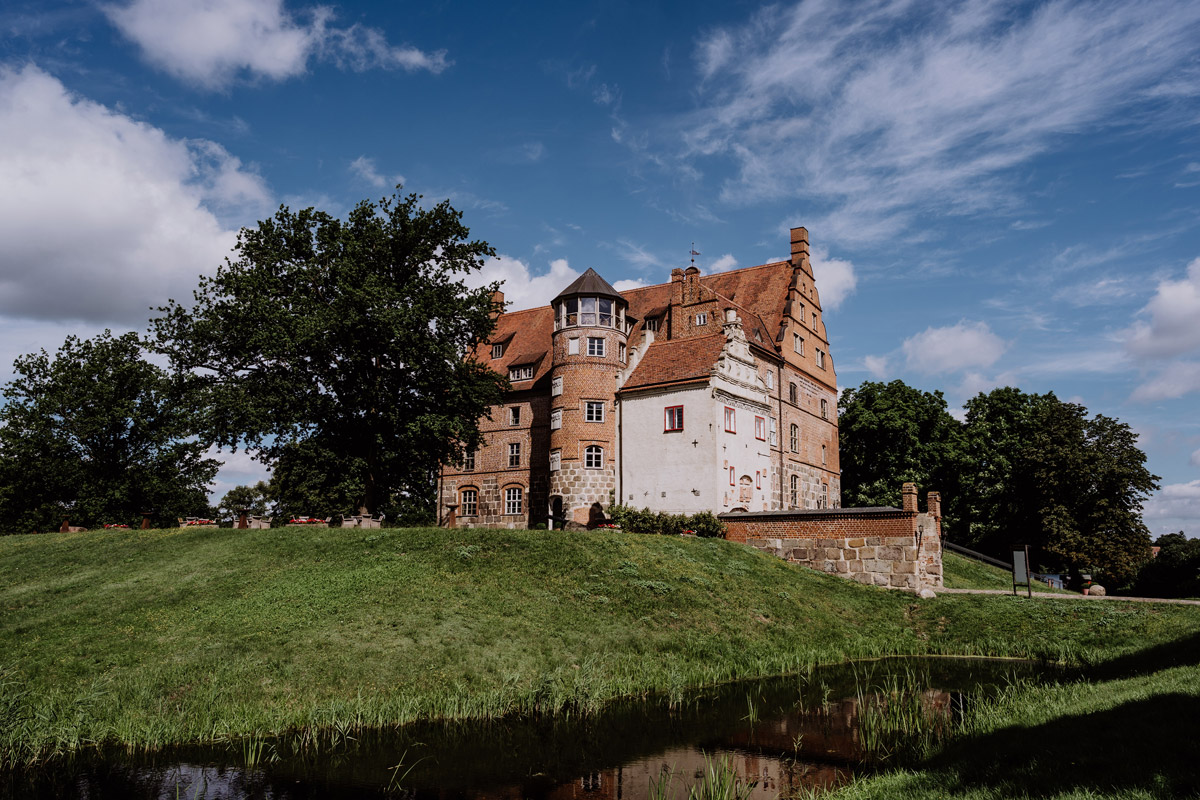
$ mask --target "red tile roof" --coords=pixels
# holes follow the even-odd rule
[[[723,333],[683,339],[655,341],[647,350],[624,385],[622,391],[659,385],[678,383],[694,380],[707,380],[727,339]]]

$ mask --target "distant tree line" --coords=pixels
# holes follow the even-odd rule
[[[386,514],[391,520],[428,521],[433,515],[438,468],[481,443],[476,421],[503,396],[508,380],[468,356],[494,330],[493,285],[472,289],[462,279],[495,253],[485,241],[471,240],[458,212],[446,202],[425,209],[416,194],[360,203],[343,221],[310,208],[295,213],[283,206],[274,216],[240,232],[234,254],[210,277],[202,277],[190,303],[169,301],[150,322],[150,336],[104,334],[89,341],[69,337],[55,355],[42,351],[17,359],[0,411],[0,533],[56,530],[65,518],[75,525],[138,524],[147,512],[155,524],[171,523],[176,517],[235,513],[240,507],[278,514]],[[207,492],[220,463],[207,455],[214,446],[227,450],[246,449],[273,471],[269,483],[237,488],[212,509]]]
[[[900,485],[907,480],[943,493],[944,532],[950,540],[999,557],[1008,557],[1010,545],[1029,544],[1044,569],[1072,574],[1090,573],[1116,587],[1128,584],[1150,556],[1150,535],[1140,516],[1143,503],[1158,486],[1158,477],[1149,472],[1130,426],[1101,414],[1090,415],[1082,405],[1059,400],[1053,393],[1032,394],[1007,386],[969,399],[962,423],[951,415],[941,392],[923,392],[897,380],[889,383],[868,382],[844,392],[838,403],[843,505],[900,505]]]

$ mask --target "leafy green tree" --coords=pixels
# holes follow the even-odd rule
[[[924,392],[895,379],[891,383],[864,382],[860,387],[845,390],[839,400],[839,444],[842,473],[842,500],[844,506],[901,506],[901,484],[912,481],[922,489],[939,491],[944,497],[944,527],[947,532],[954,530],[960,502],[959,475],[964,443],[960,424],[950,415],[942,392]]]
[[[237,518],[243,508],[252,515],[266,515],[268,510],[269,485],[264,481],[260,481],[253,486],[245,485],[235,486],[227,492],[217,506],[217,512],[220,518]]]
[[[344,222],[314,209],[293,212],[282,206],[274,217],[240,233],[235,253],[212,278],[202,278],[192,308],[172,300],[153,323],[157,349],[168,356],[178,375],[186,376],[205,409],[205,443],[256,448],[263,462],[283,468],[282,485],[312,486],[310,479],[292,481],[289,474],[303,468],[303,458],[327,471],[338,471],[329,493],[308,501],[335,513],[348,505],[376,514],[398,494],[419,496],[431,491],[430,479],[440,465],[479,445],[477,421],[501,397],[508,381],[468,356],[474,345],[491,335],[494,285],[470,290],[460,277],[480,268],[484,257],[495,253],[484,241],[471,241],[459,214],[445,202],[425,210],[413,194],[358,204]]]
[[[969,459],[966,475],[971,541],[980,548],[999,553],[1015,542],[1036,545],[1047,564],[1077,574],[1092,569],[1119,583],[1127,582],[1149,555],[1149,532],[1141,518],[1142,503],[1158,485],[1158,478],[1145,469],[1145,457],[1128,425],[1103,415],[1088,416],[1083,406],[1058,400],[1053,393],[1030,395],[1010,387],[979,395],[968,402],[966,423]]]
[[[219,462],[204,457],[206,446],[191,439],[194,416],[175,394],[168,374],[143,359],[138,336],[131,332],[115,338],[109,331],[89,341],[69,336],[53,358],[44,351],[16,359],[13,378],[2,390],[6,403],[0,411],[0,496],[0,524],[15,532],[56,530],[66,515],[76,524],[140,523],[142,511],[151,511],[158,523],[208,510],[206,486],[219,469]]]
[[[1133,594],[1141,596],[1174,598],[1179,597],[1200,597],[1200,539],[1190,539],[1181,531],[1161,536],[1153,543],[1160,548],[1157,555],[1142,566],[1131,588]]]

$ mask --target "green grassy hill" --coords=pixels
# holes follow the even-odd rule
[[[1011,590],[1013,587],[1011,571],[982,562],[944,549],[943,554],[943,580],[947,588],[978,589],[994,589]],[[1068,593],[1064,590],[1050,587],[1045,583],[1034,580],[1033,591]]]
[[[873,655],[939,653],[1021,656],[1094,663],[1119,661],[1200,636],[1200,611],[1188,607],[949,595],[928,601],[815,573],[730,542],[601,532],[289,529],[264,530],[174,529],[0,537],[0,762],[14,763],[104,742],[149,749],[177,742],[225,740],[250,734],[396,724],[424,717],[486,716],[516,710],[594,708],[617,696],[687,688],[735,678],[785,673],[819,663]]]

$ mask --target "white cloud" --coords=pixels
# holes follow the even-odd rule
[[[671,128],[682,131],[680,157],[688,163],[715,157],[733,160],[738,172],[721,187],[726,201],[749,203],[790,196],[823,201],[831,207],[826,235],[845,241],[879,240],[900,234],[925,213],[966,214],[1020,208],[1020,187],[1008,182],[1004,173],[1062,145],[1064,135],[1111,125],[1193,123],[1190,104],[1159,101],[1155,116],[1128,113],[1170,80],[1174,99],[1196,92],[1200,4],[1179,0],[1140,3],[1059,1],[1022,6],[991,0],[946,5],[893,0],[849,4],[831,0],[804,0],[788,7],[768,6],[743,25],[713,29],[696,44],[700,107]]]
[[[1143,515],[1154,531],[1159,533],[1182,529],[1194,537],[1200,534],[1200,480],[1194,480],[1186,483],[1170,484],[1165,486],[1145,503]]]
[[[717,273],[727,271],[736,268],[737,264],[736,258],[731,254],[725,254],[713,262],[709,267],[708,273]]]
[[[849,260],[831,258],[826,248],[814,247],[810,259],[823,308],[827,310],[838,308],[846,298],[856,290],[857,280],[853,264]]]
[[[218,145],[205,141],[172,139],[160,130],[72,94],[55,78],[31,65],[18,70],[0,68],[0,187],[0,313],[16,317],[107,322],[143,329],[151,306],[163,305],[168,298],[188,300],[199,273],[212,273],[235,244],[236,232],[219,220],[218,214],[240,221],[270,209],[270,195],[261,178]]]
[[[505,295],[507,310],[514,311],[546,305],[582,273],[571,268],[566,259],[557,259],[550,262],[548,271],[535,276],[528,265],[518,259],[503,255],[493,258],[488,258],[480,271],[472,274],[465,280],[470,287],[478,287],[496,281],[503,281],[501,288]]]
[[[1198,449],[1192,453],[1189,462],[1193,466],[1200,467],[1200,449]]]
[[[1151,402],[1179,398],[1191,393],[1200,391],[1200,362],[1190,361],[1177,361],[1165,368],[1156,375],[1142,382],[1132,394],[1131,399],[1135,401]]]
[[[878,356],[868,355],[863,358],[864,366],[871,376],[877,380],[883,380],[889,373],[889,359],[885,356]]]
[[[1200,348],[1200,257],[1189,263],[1186,276],[1180,280],[1166,280],[1159,283],[1155,295],[1141,312],[1151,319],[1136,323],[1128,333],[1127,349],[1134,355],[1154,358],[1169,357],[1183,354]]]
[[[648,284],[642,279],[624,279],[616,281],[612,284],[613,288],[619,292],[624,292],[629,290],[643,287],[650,284]]]
[[[985,393],[1001,385],[1000,381],[994,378],[990,378],[978,372],[970,371],[965,374],[962,379],[958,388],[959,395],[963,397],[974,397],[981,393]]]
[[[360,71],[373,68],[398,68],[439,73],[449,65],[444,51],[430,53],[411,47],[392,47],[380,31],[357,24],[344,28],[331,27],[332,11],[326,7],[316,7],[306,12],[307,22],[298,20],[284,8],[282,0],[133,0],[127,4],[108,6],[105,10],[110,20],[124,35],[140,47],[146,60],[179,79],[210,89],[223,88],[244,73],[256,78],[281,80],[304,73],[310,58],[318,57],[342,67]]]
[[[902,347],[906,357],[908,367],[924,374],[935,374],[952,372],[973,367],[988,367],[997,361],[1007,348],[1007,343],[993,333],[985,322],[969,322],[964,320],[953,326],[936,328],[932,327],[905,340]]]
[[[254,452],[241,450],[235,453],[222,451],[211,446],[204,457],[215,458],[223,463],[213,482],[209,484],[210,502],[214,505],[222,499],[229,490],[239,485],[253,485],[261,481],[270,481],[271,471],[260,462],[253,460]]]
[[[360,156],[349,164],[350,172],[360,177],[377,188],[392,187],[405,182],[403,175],[396,175],[390,178],[385,176],[378,171],[374,159],[364,156]]]

